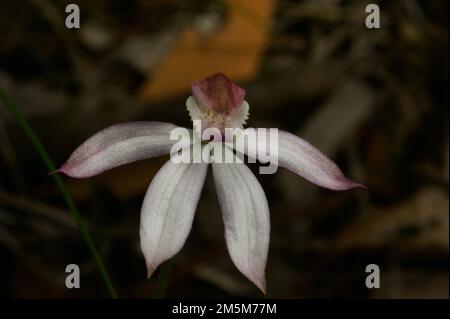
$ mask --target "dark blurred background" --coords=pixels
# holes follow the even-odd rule
[[[250,106],[250,127],[276,127],[301,135],[336,161],[346,174],[369,188],[338,193],[322,189],[281,168],[276,175],[257,175],[269,200],[272,228],[267,274],[269,297],[294,298],[448,298],[449,217],[448,62],[448,0],[361,1],[357,0],[299,1],[277,0],[242,1],[140,0],[76,1],[81,11],[81,29],[67,29],[64,24],[67,1],[45,0],[0,0],[0,89],[8,94],[41,139],[54,162],[60,166],[80,143],[102,128],[115,123],[138,120],[156,120],[191,126],[184,103],[190,92],[190,82],[221,71],[245,88]],[[0,296],[20,298],[91,298],[108,296],[104,283],[59,192],[29,140],[5,107],[0,106]],[[139,211],[147,187],[160,166],[167,160],[167,156],[126,165],[85,181],[63,177],[96,243],[121,297],[148,298],[154,295],[156,276],[147,281],[144,260],[139,247]],[[212,178],[208,176],[190,235],[183,250],[174,258],[166,295],[170,297],[263,297],[258,290],[233,266],[224,243],[222,222]],[[81,289],[68,290],[65,285],[65,266],[74,263],[81,267]],[[370,3],[380,4],[381,29],[367,29],[365,6]],[[365,285],[367,264],[377,264],[381,271],[381,288],[369,290]]]

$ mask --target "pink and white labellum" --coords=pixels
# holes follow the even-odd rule
[[[209,128],[217,128],[223,133],[226,128],[242,128],[248,117],[249,107],[248,103],[244,100],[245,94],[245,90],[232,82],[222,73],[217,73],[201,81],[196,81],[192,83],[192,92],[193,96],[189,97],[186,102],[187,108],[192,120],[200,120],[202,130]],[[194,129],[198,129],[194,124]]]
[[[190,231],[207,172],[208,163],[175,163],[169,160],[158,172],[151,183],[145,196],[141,211],[140,234],[141,248],[144,255],[149,277],[162,262],[174,256],[183,246]],[[251,170],[243,163],[212,163],[212,172],[224,222],[226,243],[231,258],[238,269],[262,291],[266,292],[265,272],[270,236],[269,208],[264,191]],[[74,151],[68,160],[58,171],[74,178],[87,178],[124,164],[169,153],[175,142],[170,139],[170,132],[178,126],[169,123],[153,122],[133,122],[110,126],[91,137]],[[219,73],[192,84],[192,96],[187,99],[186,105],[192,120],[200,120],[202,128],[216,128],[222,131],[226,128],[243,128],[248,116],[249,104],[244,100],[245,90],[235,84],[223,74]],[[285,168],[319,186],[334,190],[346,190],[363,186],[345,177],[336,164],[307,142],[292,134],[279,130],[278,141],[278,165]],[[234,152],[228,144],[222,143],[225,152]],[[248,147],[255,149],[259,147],[256,141]]]

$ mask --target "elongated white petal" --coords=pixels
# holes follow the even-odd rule
[[[270,235],[270,221],[268,204],[263,189],[256,178],[245,164],[241,163],[212,163],[216,188],[223,217],[225,228],[225,236],[227,245],[231,258],[238,269],[261,290],[265,293],[266,289],[265,272]],[[226,147],[227,152],[231,151]]]
[[[334,190],[346,190],[359,187],[366,188],[361,184],[357,183],[346,177],[335,163],[321,152],[306,141],[288,132],[278,130],[278,154],[272,154],[270,161],[279,166],[288,169],[315,184],[322,187]],[[266,138],[262,139],[258,138],[256,142],[253,140],[248,140],[246,149],[237,151],[246,153],[247,155],[256,154],[256,160],[260,151],[269,153],[270,148],[269,143],[269,133],[266,133]],[[277,155],[277,163],[272,159]]]
[[[147,191],[141,211],[140,232],[140,236],[141,248],[145,258],[149,277],[161,263],[175,255],[183,246],[191,228],[194,215],[204,182],[207,170],[207,164],[201,163],[175,163],[168,161],[155,176]]]
[[[131,162],[169,153],[171,146],[177,142],[170,140],[170,132],[178,126],[169,123],[153,122],[131,122],[111,126],[101,131],[94,135],[86,141],[73,152],[67,162],[57,171],[76,178],[84,178],[93,176],[101,173],[109,169]]]

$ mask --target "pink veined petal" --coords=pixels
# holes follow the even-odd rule
[[[278,129],[278,166],[283,167],[303,177],[309,181],[319,186],[333,190],[346,190],[359,187],[364,188],[366,186],[353,181],[345,176],[335,163],[320,151],[306,141],[295,135]],[[255,145],[251,140],[245,153],[258,154],[258,147],[266,147],[258,141]],[[266,142],[270,140],[267,132]]]
[[[265,270],[267,259],[270,236],[270,221],[268,204],[263,190],[259,182],[247,166],[242,163],[212,163],[214,179],[225,226],[225,235],[227,247],[231,257],[236,267],[264,293],[266,292]],[[226,151],[231,152],[230,148],[224,147]]]
[[[140,234],[141,249],[145,258],[149,278],[156,268],[163,262],[172,257],[182,248],[191,229],[194,215],[204,182],[207,170],[207,164],[203,163],[175,163],[168,161],[158,172],[151,183],[146,194],[141,211]]]
[[[111,126],[102,130],[91,137],[75,150],[65,164],[57,171],[76,178],[85,178],[93,176],[115,167],[132,162],[169,153],[172,146],[176,141],[170,141],[170,132],[178,126],[169,123],[153,122],[131,122]]]

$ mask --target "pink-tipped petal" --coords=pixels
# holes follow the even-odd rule
[[[335,163],[312,145],[297,136],[287,132],[279,130],[279,157],[278,161],[280,166],[286,168],[319,186],[333,190],[346,190],[359,187],[365,187],[357,183],[346,177]]]
[[[204,182],[207,170],[207,164],[203,163],[175,163],[168,161],[159,171],[151,182],[146,194],[141,211],[140,232],[140,237],[141,249],[144,255],[147,267],[148,277],[150,277],[157,267],[163,262],[172,257],[182,248],[191,229],[194,215]]]
[[[270,222],[268,205],[264,191],[256,178],[247,166],[242,163],[212,163],[215,184],[224,221],[226,242],[229,253],[236,267],[264,293],[266,292],[265,270],[267,259],[270,236]],[[228,147],[224,147],[226,152],[232,152]]]
[[[75,178],[85,178],[93,176],[115,167],[132,162],[169,153],[171,148],[177,141],[170,141],[170,132],[178,126],[169,123],[153,122],[130,122],[111,126],[99,132],[91,137],[75,150],[65,164],[55,172],[60,172]]]
[[[313,146],[306,141],[288,132],[278,130],[278,152],[277,163],[271,160],[271,162],[287,169],[301,176],[311,182],[319,186],[333,190],[346,190],[354,188],[365,188],[365,186],[353,181],[345,176],[339,168],[334,162]],[[261,141],[259,138],[256,143],[251,140],[247,143],[248,147],[244,150],[236,150],[248,154],[258,154],[258,149],[266,150],[270,149],[267,143],[270,139],[267,132],[266,138]]]
[[[194,98],[201,108],[207,108],[219,113],[226,114],[231,114],[241,106],[244,100],[245,94],[245,90],[232,82],[228,77],[221,73],[217,73],[203,80],[192,82],[192,92]]]

